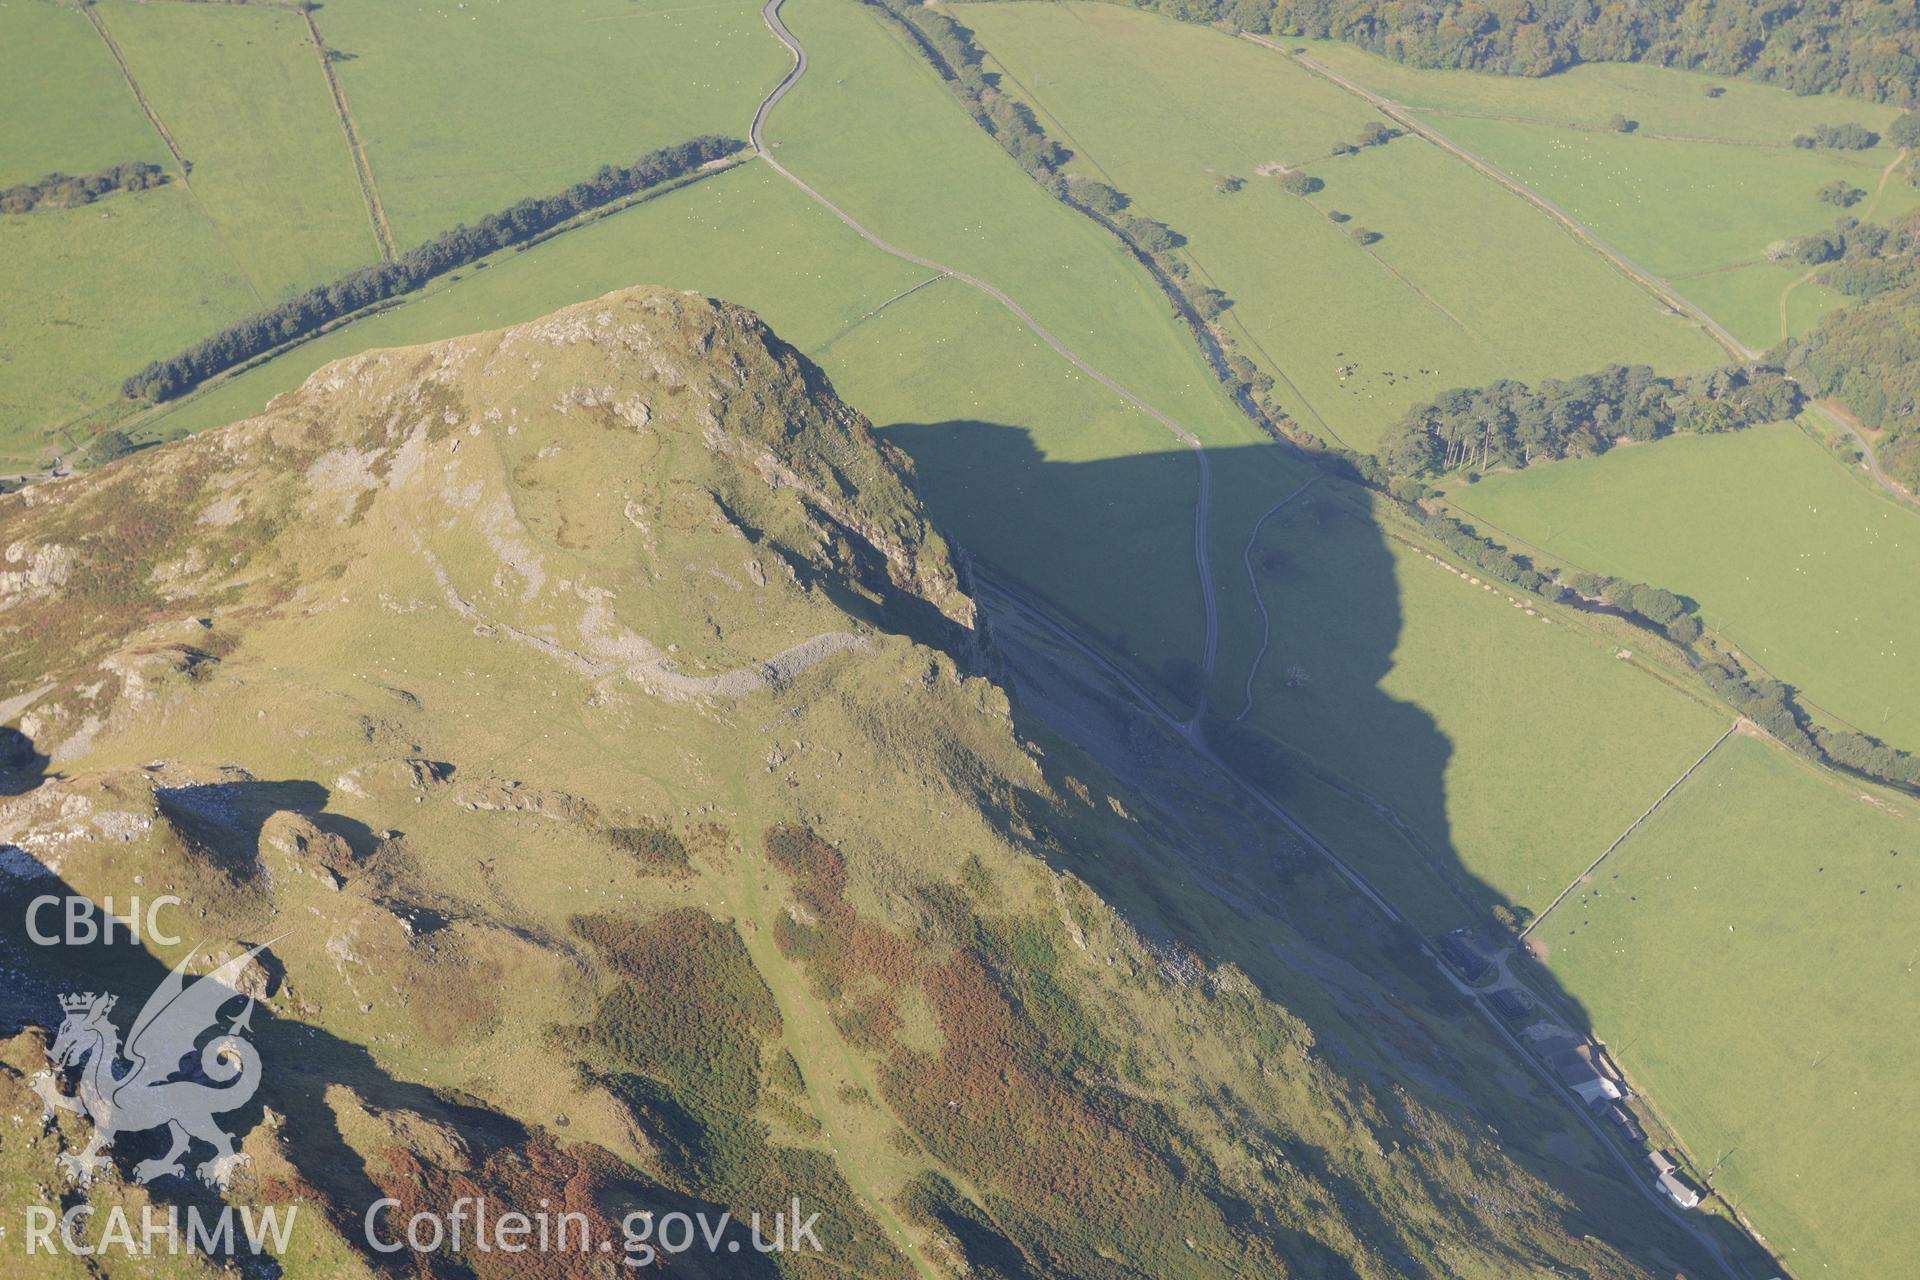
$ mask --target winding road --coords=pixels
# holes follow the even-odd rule
[[[1180,443],[1192,451],[1198,466],[1198,485],[1193,536],[1195,561],[1204,603],[1205,635],[1201,668],[1209,683],[1217,665],[1219,622],[1217,598],[1208,551],[1208,535],[1211,480],[1209,462],[1202,441],[1188,429],[1083,359],[997,286],[974,275],[914,253],[880,237],[779,162],[764,139],[764,126],[773,109],[798,83],[809,67],[806,51],[779,17],[783,0],[767,0],[761,12],[766,25],[794,58],[792,69],[758,106],[749,132],[753,149],[773,170],[830,213],[870,245],[891,256],[961,282],[981,292],[1007,310],[1047,346],[1081,372],[1168,430]],[[1183,729],[1190,734],[1195,731],[1204,710],[1204,694]]]

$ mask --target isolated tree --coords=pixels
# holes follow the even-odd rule
[[[1395,135],[1388,127],[1376,120],[1363,126],[1359,134],[1358,141],[1361,146],[1376,146],[1386,144]]]
[[[1637,129],[1639,123],[1620,113],[1615,113],[1609,118],[1608,127],[1618,133],[1630,133]]]
[[[112,461],[133,452],[136,446],[133,440],[121,429],[111,429],[100,434],[89,444],[88,453],[94,462],[102,464]]]
[[[1854,186],[1843,180],[1836,179],[1817,189],[1817,198],[1823,202],[1843,208],[1849,208],[1860,200],[1864,199],[1867,193],[1862,189]]]
[[[1280,175],[1279,182],[1283,190],[1297,196],[1305,196],[1321,190],[1325,184],[1319,179],[1301,170],[1286,170]]]
[[[1383,238],[1380,234],[1364,226],[1356,224],[1349,230],[1349,234],[1354,241],[1363,246],[1371,245]]]

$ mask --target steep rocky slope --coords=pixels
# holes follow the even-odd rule
[[[613,1253],[385,1255],[365,1243],[364,1214],[379,1198],[446,1213],[463,1197],[581,1213],[608,1240],[632,1210],[818,1211],[821,1251],[679,1256],[687,1275],[1099,1277],[1673,1275],[1687,1245],[1618,1184],[1529,1082],[1477,1047],[1470,1021],[1388,928],[1289,850],[1196,793],[1180,812],[1122,789],[1064,742],[1036,740],[1002,690],[957,557],[925,521],[905,461],[750,313],[693,296],[635,289],[512,329],[332,364],[256,418],[97,471],[0,499],[0,839],[8,1018],[25,1027],[0,1056],[1,1205],[209,1203],[190,1180],[132,1181],[145,1139],[125,1139],[114,1172],[76,1189],[54,1167],[87,1133],[75,1116],[41,1128],[28,1086],[66,990],[119,992],[121,1022],[194,945],[197,973],[270,939],[244,977],[265,1074],[258,1102],[235,1116],[251,1161],[227,1200],[302,1206],[285,1274],[621,1275]],[[20,934],[28,898],[66,891],[119,902],[171,893],[178,945],[37,947]],[[1170,897],[1209,829],[1274,872],[1261,946],[1230,956],[1200,908]],[[1125,917],[1092,887],[1134,883]],[[79,1260],[45,1258],[46,1274],[83,1274]],[[151,1274],[108,1253],[97,1269]]]

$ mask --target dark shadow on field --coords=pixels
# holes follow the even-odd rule
[[[1452,1079],[1405,1046],[1418,1024],[1346,996],[1342,976],[1356,970],[1406,1006],[1496,1044],[1496,1034],[1451,983],[1412,926],[1389,921],[1314,855],[1276,853],[1277,820],[1246,806],[1248,829],[1223,831],[1189,819],[1229,790],[1205,761],[1145,712],[1116,705],[1112,684],[1084,688],[1074,660],[1050,659],[1020,600],[988,590],[980,596],[998,656],[994,674],[1011,687],[1022,733],[1042,742],[1056,735],[1087,751],[1131,788],[1159,791],[1161,845],[1182,852],[1176,866],[1123,857],[1069,858],[1062,867],[1088,882],[1148,935],[1217,964],[1234,963],[1284,1006],[1322,999],[1334,1017],[1315,1020],[1323,1045],[1365,1072],[1384,1059],[1403,1063],[1402,1078],[1444,1106],[1487,1096],[1489,1085],[1451,1056]],[[1387,536],[1356,486],[1329,473],[1266,526],[1252,561],[1274,623],[1255,694],[1268,706],[1294,660],[1311,663],[1352,702],[1345,724],[1379,742],[1399,767],[1389,789],[1374,781],[1374,798],[1398,813],[1424,851],[1402,839],[1398,851],[1427,862],[1458,899],[1458,915],[1488,949],[1513,942],[1496,919],[1516,906],[1465,866],[1446,819],[1446,778],[1456,747],[1426,712],[1383,691],[1405,621]],[[989,521],[996,545],[1005,547],[1021,512],[995,492],[969,491],[967,480],[994,476],[1027,495],[1071,495],[1072,509],[1106,512],[1113,526],[1082,531],[1096,548],[1141,513],[1127,509],[1124,494],[1191,488],[1193,461],[1182,452],[1080,463],[1049,462],[1022,427],[975,421],[882,426],[878,433],[912,457],[935,523],[965,549]],[[1660,1273],[1673,1259],[1648,1253],[1648,1241],[1698,1262],[1697,1246],[1662,1219],[1612,1162],[1595,1172],[1546,1154],[1545,1137],[1578,1125],[1562,1100],[1495,1109],[1464,1103],[1483,1122],[1503,1127],[1527,1116],[1559,1128],[1534,1135],[1530,1167],[1555,1185],[1576,1187],[1564,1224],[1572,1235],[1597,1235]],[[1203,730],[1209,746],[1243,778],[1288,809],[1316,765],[1312,741],[1282,742],[1236,721],[1245,669],[1219,672],[1214,705]],[[1215,546],[1241,547],[1262,511],[1287,495],[1279,491],[1245,511],[1222,505],[1223,479],[1264,465],[1255,446],[1210,452]],[[1591,1030],[1586,1010],[1544,967],[1516,959],[1528,979],[1578,1031]],[[1122,562],[1102,573],[1142,612],[1176,605]],[[1237,555],[1228,578],[1218,580],[1224,624],[1254,613],[1224,605],[1249,589]],[[1318,574],[1310,628],[1287,616],[1289,583],[1302,590]],[[1182,702],[1176,672],[1136,672],[1169,709]],[[1331,964],[1273,944],[1276,920],[1334,959]],[[1039,593],[1018,578],[1018,563],[980,564],[985,585],[1003,580],[1029,598]],[[1192,524],[1182,518],[1160,532],[1190,546]],[[1327,1264],[1308,1241],[1293,1241],[1297,1257]],[[1061,858],[1041,839],[1034,852]],[[1289,657],[1309,642],[1314,657]],[[1527,714],[1562,715],[1544,705]]]
[[[180,1208],[183,1249],[192,1208],[211,1223],[224,1204],[258,1209],[298,1202],[301,1216],[319,1212],[375,1273],[419,1280],[467,1280],[511,1274],[585,1280],[619,1270],[623,1215],[640,1210],[718,1216],[723,1207],[660,1186],[601,1149],[534,1128],[458,1091],[431,1088],[391,1076],[366,1047],[284,1013],[285,966],[269,950],[260,954],[261,969],[195,1042],[198,1050],[234,1025],[259,1054],[262,1084],[250,1102],[215,1119],[240,1149],[266,1141],[289,1167],[267,1174],[256,1160],[223,1198],[194,1175],[215,1151],[198,1140],[180,1157],[186,1176],[163,1175],[145,1186],[157,1204]],[[66,1017],[59,998],[68,993],[111,993],[118,1001],[108,1017],[123,1037],[170,968],[121,931],[112,943],[37,945],[23,928],[28,904],[39,896],[83,896],[52,872],[22,877],[18,866],[0,877],[0,1041],[25,1033],[49,1047]],[[598,1218],[595,1239],[612,1239],[614,1250],[519,1255],[514,1270],[473,1254],[376,1249],[369,1244],[368,1212],[384,1197],[400,1202],[378,1220],[382,1243],[404,1240],[408,1215],[425,1208],[445,1218],[459,1196],[485,1198],[490,1221],[517,1210],[537,1221],[542,1208],[552,1215],[589,1205]],[[675,1258],[674,1272],[705,1280],[770,1280],[777,1273],[767,1259],[748,1253],[709,1260],[692,1252]],[[109,1150],[112,1182],[131,1186],[138,1162],[166,1153],[165,1129],[121,1134]],[[229,1273],[255,1280],[277,1280],[283,1270],[271,1255],[254,1256],[236,1218]],[[82,1194],[48,1158],[40,1196],[28,1200],[64,1213]],[[63,1151],[79,1151],[92,1127],[84,1117],[62,1116]],[[194,938],[202,952],[238,953],[266,939]],[[69,1096],[90,1061],[54,1072]],[[44,1064],[16,1044],[16,1067],[29,1073]],[[176,1079],[207,1081],[189,1056]],[[353,1115],[359,1146],[342,1130],[341,1114]],[[105,1208],[95,1215],[90,1237],[98,1239]],[[16,1069],[0,1062],[0,1080]]]

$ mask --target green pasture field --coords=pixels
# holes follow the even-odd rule
[[[1162,428],[1080,374],[984,297],[954,281],[940,281],[872,313],[932,274],[877,252],[765,166],[755,164],[699,182],[438,284],[412,300],[339,329],[191,398],[142,426],[155,434],[182,434],[251,415],[323,364],[372,347],[414,344],[529,319],[637,282],[693,289],[752,307],[783,337],[820,362],[847,398],[916,459],[920,486],[939,521],[971,549],[1079,616],[1150,672],[1176,656],[1197,657],[1202,619],[1191,541],[1195,464]],[[1238,475],[1216,485],[1229,499],[1250,481]],[[1236,582],[1215,570],[1230,593]]]
[[[1547,77],[1534,78],[1414,68],[1338,41],[1275,37],[1289,47],[1304,48],[1313,60],[1401,105],[1412,108],[1604,131],[1615,112],[1638,122],[1638,133],[1741,143],[1782,145],[1818,124],[1857,123],[1884,133],[1900,109],[1840,95],[1799,96],[1786,89],[1745,80],[1645,65],[1614,63],[1587,63]],[[1709,86],[1723,90],[1718,98],[1706,96]]]
[[[1191,537],[1198,471],[1193,455],[1155,423],[1068,365],[1001,307],[972,289],[947,279],[894,304],[823,354],[839,389],[915,459],[920,491],[937,522],[968,550],[1075,616],[1109,646],[1151,671],[1160,669],[1168,658],[1197,656],[1204,618]],[[935,406],[944,420],[930,423],[924,415]]]
[[[1555,202],[1640,265],[1664,276],[1763,259],[1771,243],[1828,227],[1842,211],[1815,198],[1818,188],[1839,178],[1872,194],[1879,190],[1883,171],[1898,154],[1884,144],[1867,151],[1806,150],[1783,146],[1737,146],[1472,118],[1436,118],[1435,125],[1457,144],[1485,158]],[[1920,194],[1895,173],[1873,211],[1883,219],[1913,207]]]
[[[1766,742],[1736,735],[1597,871],[1591,884],[1546,918],[1533,935],[1548,947],[1550,968],[1584,1003],[1614,1056],[1685,1142],[1698,1169],[1717,1168],[1712,1185],[1764,1231],[1796,1275],[1899,1275],[1920,1249],[1920,1221],[1909,1210],[1917,1190],[1912,1153],[1920,1144],[1920,1120],[1900,1101],[1920,1049],[1920,872],[1920,822]]]
[[[53,429],[103,405],[118,404],[120,380],[149,361],[176,351],[254,309],[259,304],[202,209],[185,187],[176,182],[145,192],[116,194],[92,205],[70,210],[43,208],[26,215],[0,217],[0,313],[0,473],[36,467]]]
[[[1920,581],[1920,518],[1847,475],[1819,445],[1790,423],[1728,434],[1684,437],[1492,477],[1449,494],[1466,511],[1561,562],[1656,584],[1698,599],[1704,621],[1771,674],[1794,685],[1823,710],[1895,745],[1920,751],[1920,598],[1900,585]]]
[[[1269,50],[1199,27],[1105,4],[1018,4],[970,5],[963,15],[1002,71],[1076,154],[1076,165],[1128,193],[1142,211],[1185,234],[1195,271],[1236,300],[1222,323],[1304,403],[1303,423],[1369,450],[1406,408],[1448,388],[1511,377],[1568,376],[1612,360],[1679,370],[1715,364],[1719,350],[1541,212],[1435,146],[1410,137],[1348,157],[1331,157],[1331,146],[1384,119],[1358,98]],[[1302,200],[1258,172],[1276,164],[1306,169],[1325,189]],[[1358,224],[1382,235],[1364,248],[1349,233]],[[1217,189],[1230,176],[1246,184],[1235,194]],[[1346,226],[1328,220],[1334,210],[1351,216]]]
[[[263,302],[271,303],[378,259],[378,244],[319,60],[299,15],[290,9],[255,5],[147,4],[110,0],[97,5],[149,102],[192,166],[190,187]]]
[[[515,0],[457,5],[450,0],[331,0],[313,16],[324,38],[342,57],[334,64],[401,250],[526,197],[557,192],[611,163],[626,163],[655,148],[708,132],[744,138],[756,104],[787,70],[788,56],[760,21],[758,0],[687,3],[683,0]]]
[[[0,118],[15,124],[0,132],[0,187],[36,180],[48,173],[86,174],[132,159],[173,167],[163,143],[145,119],[107,49],[77,6],[55,0],[11,0],[0,8]]]
[[[766,133],[780,161],[882,237],[902,248],[978,275],[1004,290],[1068,346],[1212,446],[1261,440],[1257,430],[1234,408],[1152,278],[1132,261],[1110,233],[1050,197],[984,132],[906,39],[858,0],[789,0],[782,16],[809,51],[810,72],[772,115]]]
[[[1766,351],[1786,337],[1807,334],[1824,314],[1851,301],[1846,296],[1804,278],[1809,269],[1789,262],[1778,263],[1762,259],[1725,268],[1712,268],[1669,278],[1671,286],[1726,327],[1741,342],[1755,350]]]
[[[1591,63],[1542,79],[1411,68],[1338,42],[1289,40],[1317,62],[1417,113],[1424,122],[1555,202],[1640,266],[1664,277],[1752,348],[1765,349],[1780,340],[1780,296],[1801,269],[1767,263],[1765,252],[1776,241],[1820,230],[1843,212],[1816,199],[1818,187],[1839,178],[1870,193],[1867,201],[1847,212],[1862,218],[1889,219],[1920,204],[1920,193],[1889,167],[1900,154],[1886,141],[1865,152],[1796,149],[1790,139],[1820,124],[1857,123],[1884,133],[1899,109],[1834,95],[1803,97],[1774,86],[1651,66]],[[1827,290],[1801,285],[1788,296],[1789,331],[1801,333],[1841,299]],[[1617,112],[1638,124],[1632,135],[1619,134],[1608,123]]]
[[[1661,684],[1563,612],[1494,584],[1479,584],[1392,536],[1385,514],[1365,512],[1355,491],[1325,481],[1266,525],[1253,558],[1273,619],[1273,642],[1255,682],[1251,722],[1396,812],[1417,831],[1441,866],[1458,865],[1476,908],[1507,901],[1540,911],[1707,749],[1732,719]]]

